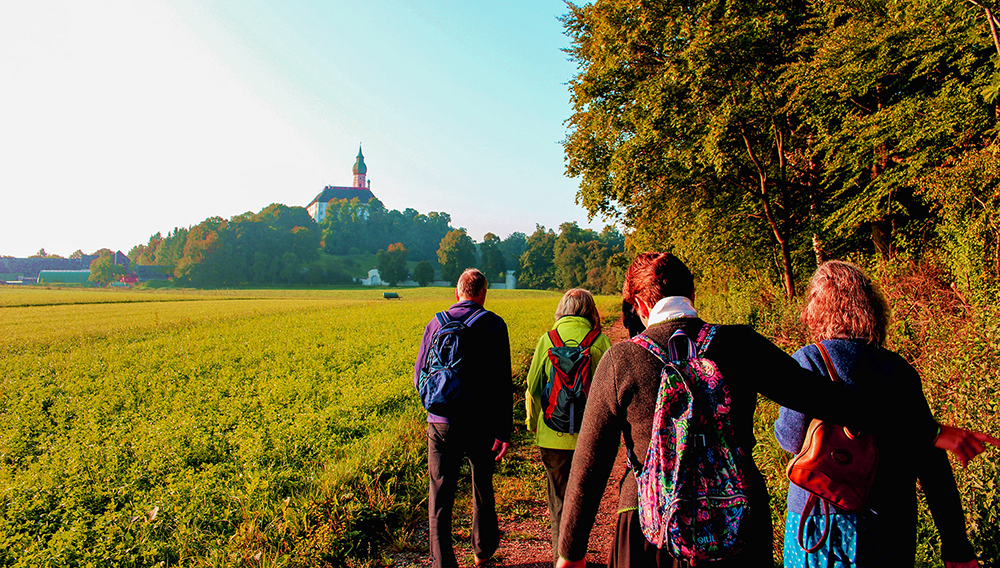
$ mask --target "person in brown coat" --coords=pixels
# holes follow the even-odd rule
[[[754,448],[753,419],[758,394],[818,418],[893,436],[902,446],[919,447],[934,446],[954,452],[963,463],[984,451],[984,442],[1000,445],[999,441],[982,434],[939,425],[930,417],[917,413],[894,417],[892,422],[884,420],[874,401],[861,399],[849,389],[800,367],[796,361],[748,326],[721,326],[704,355],[717,365],[731,396],[730,416],[747,481],[749,505],[738,535],[744,546],[736,555],[711,564],[715,568],[771,565],[773,534],[766,483],[751,457]],[[570,474],[561,524],[558,567],[585,567],[588,538],[621,441],[641,462],[648,449],[662,363],[638,343],[622,342],[613,346],[600,362],[592,384],[587,408]],[[694,290],[693,279],[685,264],[672,254],[651,252],[639,255],[629,268],[623,289],[624,299],[634,305],[647,328],[644,335],[663,346],[675,331],[682,330],[693,339],[704,325],[693,306]],[[639,526],[637,484],[631,473],[621,483],[616,534],[608,564],[609,568],[628,566],[683,566],[687,563],[646,541]]]

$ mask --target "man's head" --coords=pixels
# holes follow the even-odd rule
[[[684,296],[693,300],[694,296],[694,287],[692,274],[683,262],[671,253],[653,252],[646,252],[637,256],[628,269],[623,286],[623,299],[636,307],[641,315],[643,310],[639,304],[639,299],[645,305],[647,313],[661,298],[671,296]]]
[[[473,268],[469,268],[462,273],[458,280],[456,288],[456,300],[461,301],[471,300],[481,305],[484,305],[487,289],[487,281],[485,276],[477,269]]]

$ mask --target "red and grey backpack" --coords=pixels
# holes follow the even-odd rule
[[[643,333],[630,340],[654,355],[663,365],[656,401],[649,447],[644,462],[639,463],[632,450],[628,449],[629,462],[637,480],[640,525],[645,538],[659,548],[665,548],[673,557],[694,562],[729,557],[740,550],[739,528],[748,506],[747,483],[742,467],[742,451],[737,442],[730,418],[731,400],[728,389],[716,364],[704,355],[719,326],[705,324],[694,342],[680,329],[669,338],[666,350]]]
[[[583,340],[575,345],[566,345],[554,328],[547,333],[553,345],[547,353],[551,364],[551,375],[542,389],[543,419],[546,426],[557,432],[575,434],[579,431],[591,382],[591,364],[590,347],[601,333],[593,328]]]

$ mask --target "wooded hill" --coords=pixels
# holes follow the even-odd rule
[[[138,265],[163,265],[178,284],[202,287],[222,287],[268,285],[348,284],[354,282],[347,265],[364,276],[374,260],[385,282],[393,284],[412,278],[422,285],[438,278],[454,282],[463,269],[478,266],[493,282],[502,281],[505,270],[514,270],[521,279],[520,287],[547,289],[585,286],[597,291],[613,292],[619,287],[627,261],[622,258],[624,237],[611,226],[600,233],[579,227],[576,223],[563,223],[558,234],[539,225],[531,237],[516,231],[503,239],[488,232],[478,244],[463,230],[450,227],[450,215],[441,211],[423,215],[414,210],[388,210],[375,198],[364,204],[356,200],[332,200],[322,223],[315,223],[304,208],[273,204],[256,213],[250,212],[227,219],[212,217],[191,228],[176,228],[165,237],[156,232],[147,243],[133,247],[127,256]]]

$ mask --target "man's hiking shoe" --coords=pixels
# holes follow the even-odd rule
[[[475,565],[477,568],[483,566],[487,566],[491,564],[492,557],[482,558],[475,556]]]

